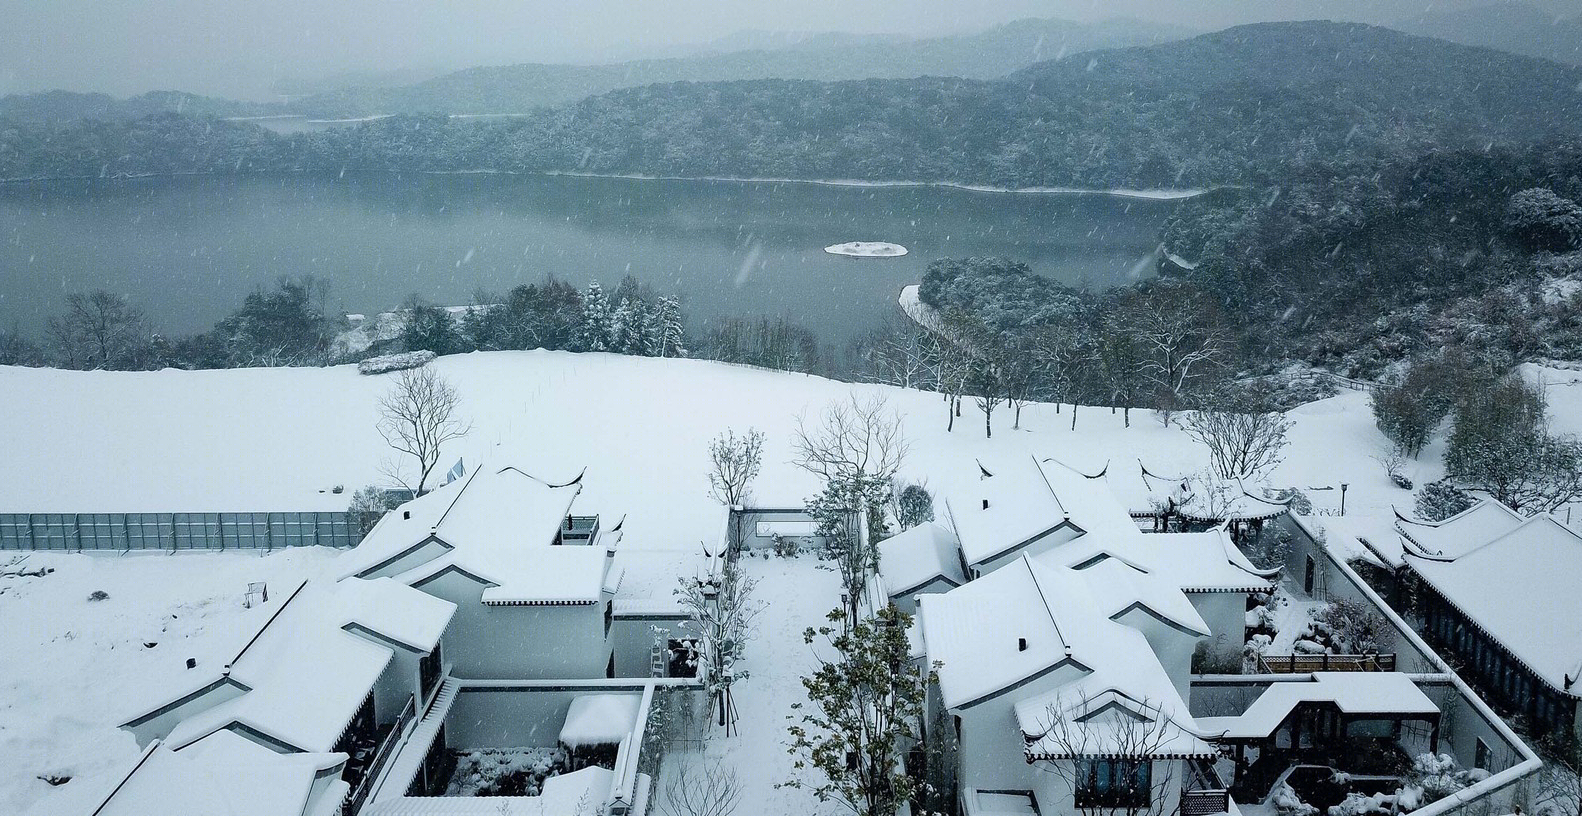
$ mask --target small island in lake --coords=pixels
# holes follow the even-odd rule
[[[828,246],[824,249],[827,253],[851,257],[866,258],[900,257],[909,253],[906,248],[898,244],[883,242],[865,242],[857,241]]]

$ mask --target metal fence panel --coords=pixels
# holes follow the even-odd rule
[[[0,550],[190,550],[259,549],[321,545],[344,548],[354,546],[361,538],[353,532],[348,512],[222,513],[50,513],[44,514],[0,513]]]

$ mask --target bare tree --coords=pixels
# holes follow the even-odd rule
[[[930,388],[938,384],[927,355],[928,332],[898,310],[883,320],[877,328],[852,342],[852,356],[863,364],[862,377],[870,381],[906,388]]]
[[[128,369],[143,366],[151,341],[151,334],[142,312],[130,304],[124,296],[102,290],[87,293],[75,293],[67,296],[67,313],[48,322],[48,331],[61,362],[66,367],[78,369]]]
[[[740,438],[730,429],[713,440],[709,446],[710,467],[709,480],[713,497],[725,505],[733,515],[734,546],[741,547],[743,537],[741,513],[734,512],[743,505],[749,495],[751,484],[761,470],[764,433],[750,427]]]
[[[1263,408],[1244,401],[1223,400],[1216,406],[1192,413],[1183,424],[1187,435],[1205,445],[1209,450],[1211,464],[1216,475],[1223,479],[1257,475],[1281,462],[1291,422],[1283,413]]]
[[[717,759],[709,762],[684,762],[673,772],[665,786],[665,810],[668,816],[729,816],[735,811],[741,796],[741,788],[734,770]]]
[[[403,477],[404,471],[399,462],[387,463],[384,473],[419,495],[426,492],[428,479],[439,460],[441,448],[445,443],[465,436],[471,429],[471,423],[454,416],[460,400],[456,390],[429,366],[401,371],[393,388],[380,402],[381,418],[376,428],[393,449],[416,460],[418,475],[414,486]]]
[[[1145,384],[1152,390],[1156,408],[1160,409],[1164,423],[1168,426],[1172,412],[1180,408],[1227,363],[1230,352],[1228,337],[1216,318],[1211,304],[1194,288],[1185,284],[1157,284],[1144,291],[1134,293],[1120,304],[1118,318],[1132,336],[1140,366],[1138,372]]]
[[[754,579],[742,576],[734,560],[728,560],[719,577],[705,581],[683,576],[675,593],[689,617],[679,625],[698,639],[699,676],[718,710],[720,725],[726,726],[730,700],[730,689],[734,682],[748,677],[745,672],[738,672],[735,667],[744,652],[748,637],[764,604],[752,598],[756,583]]]
[[[1058,697],[1046,708],[1046,719],[1039,734],[1027,734],[1029,758],[1039,770],[1056,775],[1070,792],[1076,809],[1087,816],[1162,816],[1170,802],[1170,794],[1179,775],[1180,759],[1163,759],[1180,753],[1170,744],[1181,736],[1181,729],[1173,722],[1170,712],[1146,699],[1138,701],[1116,695],[1113,702],[1085,694],[1076,700]],[[1102,712],[1105,705],[1115,705],[1125,711]]]
[[[1582,745],[1573,740],[1569,746],[1550,756],[1539,779],[1539,793],[1538,800],[1541,810],[1551,810],[1555,816],[1582,816]]]
[[[900,419],[882,395],[861,401],[854,393],[846,400],[833,402],[824,409],[817,423],[810,426],[805,417],[799,417],[792,441],[796,465],[825,479],[847,483],[871,480],[888,481],[895,475],[908,451],[908,446],[902,434]]]
[[[825,484],[819,495],[808,499],[809,513],[821,521],[819,531],[840,568],[851,618],[856,616],[856,604],[869,574],[877,567],[876,543],[884,534],[884,509],[896,474],[909,448],[901,432],[901,421],[882,396],[863,401],[854,395],[826,406],[818,423],[810,427],[804,417],[799,417],[793,436],[794,464],[823,478]],[[857,526],[865,516],[870,535],[863,537]]]

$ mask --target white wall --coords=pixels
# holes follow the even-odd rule
[[[1033,539],[1006,553],[989,559],[973,568],[978,576],[986,575],[1016,560],[1024,553],[1034,557],[1079,537],[1083,533],[1072,526],[1066,525],[1049,532],[1041,537]]]
[[[953,712],[961,720],[960,763],[959,785],[963,788],[976,788],[984,790],[1027,790],[1033,788],[1034,777],[1040,774],[1026,762],[1024,743],[1013,709],[1016,702],[1046,693],[1081,676],[1084,672],[1076,667],[1066,666],[990,700]]]
[[[645,615],[621,617],[618,612],[612,627],[611,644],[615,658],[617,677],[646,678],[651,675],[651,650],[654,642],[653,625],[668,630],[667,639],[688,637],[689,633],[681,629],[681,623],[688,619],[683,616],[667,617]]]
[[[439,557],[449,550],[446,546],[433,539],[429,539],[413,552],[377,569],[364,572],[358,576],[369,579],[383,577],[393,577]]]
[[[144,722],[123,727],[134,736],[140,748],[145,747],[155,739],[164,739],[183,719],[240,696],[243,692],[242,687],[233,682],[224,682],[163,713]]]
[[[900,611],[915,617],[917,613],[917,596],[931,594],[941,594],[956,588],[943,578],[937,578],[919,588],[902,595],[893,596],[891,600]]]
[[[610,651],[603,624],[604,604],[565,606],[487,606],[480,599],[485,585],[453,570],[417,587],[423,591],[457,604],[457,610],[446,632],[446,659],[453,664],[453,676],[470,679],[549,679],[605,677]]]
[[[1201,638],[1196,635],[1171,626],[1144,610],[1135,609],[1115,620],[1141,632],[1183,700],[1190,700],[1191,686],[1191,662],[1194,649]]]
[[[1209,653],[1224,659],[1239,659],[1245,645],[1245,635],[1247,594],[1232,592],[1187,593],[1193,606],[1208,625],[1214,636],[1209,642]]]
[[[392,659],[373,687],[376,719],[381,724],[393,723],[407,703],[408,699],[418,693],[420,680],[418,667],[421,656],[401,647],[391,647],[394,654]],[[420,698],[414,705],[421,705]]]

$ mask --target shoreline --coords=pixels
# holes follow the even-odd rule
[[[1069,187],[1041,187],[1009,188],[956,182],[902,181],[871,181],[851,179],[806,179],[759,177],[708,176],[664,176],[641,174],[608,174],[571,171],[545,171],[535,175],[650,181],[677,181],[722,182],[754,184],[801,184],[840,187],[869,188],[942,188],[984,193],[1036,195],[1102,195],[1125,198],[1166,201],[1185,200],[1206,194],[1210,190],[1197,188],[1179,190],[1169,189],[1136,189],[1120,188],[1104,189]]]
[[[368,169],[355,172],[393,175],[410,174],[433,175],[498,175],[524,177],[559,177],[639,181],[670,181],[750,184],[795,184],[855,188],[938,188],[990,194],[1017,195],[1089,195],[1153,201],[1183,201],[1206,194],[1209,189],[1159,190],[1116,188],[1107,190],[1069,187],[1044,187],[1008,188],[951,182],[835,180],[709,176],[660,176],[637,174],[604,174],[569,171],[535,171],[527,172],[492,169],[438,170],[405,170]],[[74,181],[121,181],[142,179],[191,177],[313,176],[316,171],[304,169],[272,169],[240,172],[184,171],[154,173],[130,173],[107,176],[59,176],[0,178],[0,185],[12,185]]]

